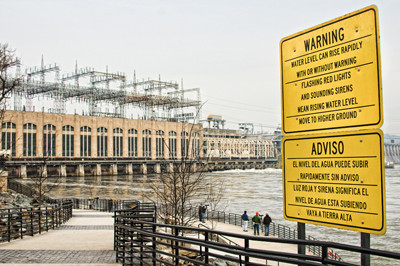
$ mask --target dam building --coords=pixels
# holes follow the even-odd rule
[[[10,159],[7,163],[9,175],[14,176],[25,177],[38,174],[39,168],[45,166],[44,174],[60,176],[77,175],[87,175],[149,173],[158,173],[169,171],[173,168],[173,164],[178,163],[184,158],[192,163],[195,168],[197,163],[205,163],[208,170],[213,170],[257,168],[264,168],[276,162],[276,144],[271,139],[251,138],[244,138],[240,132],[232,130],[206,130],[199,124],[175,122],[88,116],[17,111],[6,111],[3,118],[1,140],[2,150],[9,150]]]
[[[9,154],[10,159],[6,163],[9,175],[24,177],[38,174],[63,176],[74,175],[130,174],[135,173],[158,173],[170,171],[181,159],[188,159],[194,168],[201,165],[207,170],[217,170],[238,168],[242,169],[277,165],[277,144],[271,139],[252,139],[238,132],[221,131],[207,134],[200,122],[202,101],[199,88],[184,88],[183,82],[163,81],[160,76],[156,79],[137,79],[135,70],[131,82],[125,74],[120,72],[98,71],[90,67],[79,68],[76,62],[74,71],[62,75],[60,67],[56,63],[45,65],[42,57],[41,65],[25,69],[22,75],[21,65],[17,66],[16,72],[21,78],[21,82],[11,93],[7,100],[1,128],[1,149]]]

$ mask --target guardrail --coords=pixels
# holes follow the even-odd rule
[[[80,198],[69,198],[63,200],[71,200],[73,204],[73,208],[76,209],[94,210],[106,212],[112,212],[115,210],[128,209],[133,208],[138,205],[140,204],[140,202],[135,200],[120,200],[93,198],[88,199]]]
[[[129,231],[125,230],[125,228],[132,228],[137,226],[136,221],[140,220],[155,223],[157,215],[156,211],[156,207],[154,203],[142,203],[138,202],[137,205],[132,208],[123,210],[114,210],[114,249],[116,252],[116,262],[120,262],[124,265],[137,265],[134,257],[138,254],[133,254],[137,247],[141,252],[139,258],[144,261],[143,253],[148,252],[142,247],[143,243],[142,242],[140,247],[132,238],[132,236]],[[150,228],[146,225],[142,225],[139,227],[143,230],[153,230],[152,225]],[[152,256],[156,256],[155,252]],[[138,263],[142,266],[144,264]]]
[[[264,265],[270,261],[274,261],[302,265],[357,265],[332,259],[328,255],[331,248],[355,252],[360,258],[360,254],[366,254],[395,259],[400,263],[400,253],[391,252],[365,248],[337,243],[320,241],[276,238],[275,237],[251,236],[201,228],[187,227],[150,222],[151,218],[147,217],[147,221],[142,218],[146,215],[151,215],[147,210],[138,208],[134,211],[117,211],[115,217],[115,245],[117,256],[116,260],[124,265],[181,265],[185,263],[192,265],[216,265],[218,260],[233,262],[242,265]],[[308,255],[279,251],[264,250],[256,247],[257,242],[265,242],[295,245],[302,245],[315,246],[321,249],[321,255]],[[227,238],[234,238],[240,246],[227,242],[222,243],[217,241],[215,235],[223,236]],[[204,237],[190,237],[194,234],[204,235]]]
[[[206,215],[206,219],[210,220],[214,220],[218,222],[226,223],[239,226],[243,226],[243,220],[241,219],[241,215],[233,213],[227,213],[220,211],[207,211]],[[284,225],[271,222],[270,227],[270,234],[283,239],[297,239],[297,230],[296,230]],[[322,253],[322,249],[317,246],[307,246],[308,250],[312,253],[321,257]],[[330,249],[328,253],[331,258],[337,260],[342,260],[339,255]],[[248,224],[248,228],[253,228],[253,223],[249,218]],[[314,237],[306,236],[306,240],[317,241]],[[264,231],[264,226],[260,226],[261,233]],[[260,215],[261,218],[264,215]]]
[[[72,216],[72,201],[65,201],[50,206],[42,207],[16,208],[0,209],[0,242],[10,241],[14,239],[22,238],[25,236],[32,236],[36,234],[40,234],[44,231],[48,231],[50,229],[54,229],[69,220]]]
[[[216,235],[216,238],[217,242],[226,242],[230,244],[230,245],[233,244],[237,246],[241,246],[240,245],[228,238],[224,236]],[[210,228],[203,224],[199,223],[198,226],[198,228],[202,227],[207,229],[211,229]],[[198,231],[198,238],[200,238],[200,234]]]
[[[14,190],[14,191],[32,198],[34,198],[38,196],[38,192],[36,190],[13,179],[9,178],[7,181],[7,184],[8,188]],[[47,202],[50,203],[56,203],[57,201],[50,198],[44,195],[42,195],[42,199]]]

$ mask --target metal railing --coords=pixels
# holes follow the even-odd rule
[[[147,252],[143,247],[138,246],[138,245],[133,238],[134,237],[129,230],[124,229],[129,228],[137,227],[136,221],[145,221],[153,223],[156,221],[157,214],[156,211],[156,207],[154,203],[138,203],[132,208],[121,210],[114,210],[114,249],[116,252],[116,262],[120,262],[124,265],[137,265],[134,252],[138,248],[142,254],[138,256],[142,260],[144,260],[143,254]],[[140,225],[141,230],[153,230],[153,226],[142,225]],[[144,241],[139,245],[143,245]],[[152,256],[156,256],[155,252]]]
[[[207,211],[206,219],[229,224],[240,226],[243,226],[243,220],[241,219],[241,215],[232,213],[227,213],[220,211]],[[280,238],[291,239],[297,239],[297,230],[291,229],[290,227],[272,222],[271,221],[270,228],[270,234],[271,234]],[[251,219],[249,219],[248,224],[248,228],[254,228],[254,225]],[[261,233],[264,231],[264,227],[260,226]],[[260,215],[260,216],[262,220],[262,215]]]
[[[72,201],[73,205],[73,209],[77,209],[94,210],[105,212],[114,212],[112,211],[117,210],[128,209],[133,208],[139,204],[140,204],[140,202],[135,200],[116,200],[110,199],[92,198],[88,199],[82,198],[70,198],[72,199],[67,199]]]
[[[243,220],[241,219],[241,215],[233,213],[228,213],[220,211],[207,211],[206,219],[239,226],[243,226]],[[284,225],[271,222],[270,225],[270,229],[269,234],[284,239],[298,239],[297,234],[297,230],[296,230]],[[307,246],[308,250],[312,253],[321,257],[322,253],[322,249],[317,246]],[[342,260],[340,256],[331,249],[330,249],[328,253],[331,258],[335,260]],[[248,224],[248,228],[254,228],[253,222],[249,218]],[[318,240],[311,236],[306,236],[306,240],[316,241]],[[260,226],[261,233],[264,231],[264,226]]]
[[[192,265],[213,265],[218,260],[227,261],[244,265],[265,265],[269,261],[273,261],[303,265],[356,265],[336,260],[329,257],[329,249],[333,248],[357,253],[357,255],[366,254],[395,259],[400,263],[400,253],[371,249],[331,242],[308,240],[288,239],[269,237],[252,236],[207,229],[163,224],[156,223],[151,221],[151,216],[156,214],[150,210],[137,208],[136,211],[115,211],[115,246],[117,253],[116,260],[124,265],[181,265],[185,263]],[[261,249],[256,247],[256,242],[315,246],[321,249],[321,255],[311,255]],[[216,241],[215,234],[227,238],[233,238],[240,246],[230,243]],[[192,236],[194,234],[205,235],[201,238]]]
[[[40,234],[44,231],[49,231],[49,229],[54,229],[69,220],[72,216],[72,201],[65,201],[50,206],[42,207],[18,208],[14,208],[0,209],[0,242],[10,241],[14,239],[22,238],[25,236],[32,236],[36,234]]]
[[[214,236],[216,237],[217,242],[226,242],[230,244],[230,245],[233,244],[237,246],[241,246],[240,245],[228,238],[224,236],[218,235]],[[202,227],[208,229],[212,229],[210,228],[209,227],[205,225],[200,223],[199,225],[198,223],[198,228]],[[200,232],[198,232],[198,238],[200,238]]]
[[[8,178],[7,183],[8,188],[13,190],[16,192],[24,195],[31,198],[34,198],[39,196],[39,193],[34,189],[13,179],[9,179]],[[41,196],[43,200],[49,203],[56,203],[57,201],[45,195],[43,195]]]

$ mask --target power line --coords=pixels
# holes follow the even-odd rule
[[[263,109],[267,107],[266,106],[256,105],[255,105],[252,103],[247,103],[235,101],[229,100],[222,98],[220,98],[216,97],[203,94],[201,94],[209,98],[215,99],[221,101],[227,102],[234,103],[236,107],[236,104],[250,106],[261,108]]]
[[[238,110],[243,110],[253,112],[272,113],[270,112],[272,111],[257,109],[242,108],[237,106],[233,106],[227,105],[219,104],[208,102],[208,104],[220,107],[222,107]]]

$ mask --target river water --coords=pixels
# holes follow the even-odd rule
[[[285,220],[283,216],[282,173],[281,169],[265,169],[263,170],[233,170],[208,173],[207,175],[214,180],[220,179],[224,180],[225,188],[221,207],[224,211],[240,214],[246,209],[251,216],[258,212],[264,215],[267,211],[275,223],[283,224],[295,229],[298,225],[294,222]],[[95,197],[106,198],[116,198],[146,200],[146,196],[152,193],[148,186],[149,181],[158,177],[156,175],[140,176],[132,176],[70,177],[58,179],[48,179],[56,185],[48,194],[53,197],[70,197],[91,198]],[[384,236],[371,235],[371,248],[400,252],[400,170],[400,166],[396,165],[395,169],[386,169],[386,191],[387,221],[387,232]],[[306,229],[307,234],[319,240],[323,240],[356,245],[360,245],[360,233],[351,231],[307,224]],[[400,262],[389,261],[373,258],[372,265],[400,265]],[[342,251],[338,251],[345,261],[359,263],[359,258]]]

